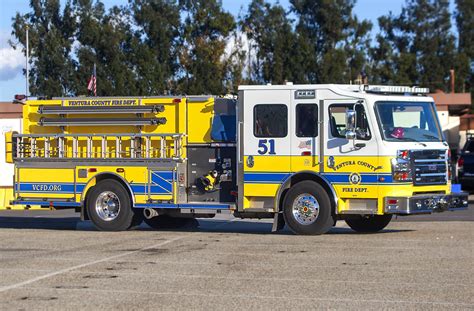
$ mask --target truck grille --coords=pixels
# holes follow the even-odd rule
[[[412,164],[414,169],[413,172],[413,177],[414,185],[438,185],[447,183],[447,163],[446,152],[443,150],[416,150],[411,153]]]

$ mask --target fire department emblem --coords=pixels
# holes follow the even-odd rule
[[[360,184],[361,178],[361,176],[357,173],[352,173],[351,175],[350,173],[349,180],[351,184]]]

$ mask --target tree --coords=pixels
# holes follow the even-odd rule
[[[182,34],[183,41],[180,56],[181,71],[178,83],[178,91],[187,94],[221,94],[225,92],[223,82],[227,74],[226,62],[224,58],[226,45],[230,35],[236,26],[235,20],[231,14],[223,11],[221,1],[215,0],[180,0],[180,4],[182,8],[183,12],[186,16],[183,27]]]
[[[369,44],[369,39],[368,35],[371,28],[370,21],[360,21],[352,14],[355,0],[337,0],[333,1],[319,0],[291,0],[292,10],[297,16],[296,32],[298,37],[298,50],[301,55],[300,59],[301,63],[300,67],[304,69],[306,73],[302,82],[319,83],[346,83],[356,78],[363,69],[366,61]]]
[[[180,44],[179,40],[181,23],[180,20],[180,9],[175,0],[137,0],[135,1],[130,1],[130,6],[131,14],[135,22],[134,27],[137,30],[134,32],[132,48],[133,62],[136,68],[140,94],[154,95],[159,94],[168,93],[176,87],[172,82],[179,68],[178,59],[178,55],[180,48]]]
[[[228,47],[229,52],[225,54],[224,59],[225,59],[224,68],[227,68],[227,73],[223,82],[225,91],[225,93],[237,93],[238,89],[238,86],[242,84],[244,80],[243,75],[244,70],[245,66],[246,54],[241,34],[236,29],[233,32],[230,39],[232,43]]]
[[[456,67],[457,77],[457,88],[463,90],[470,90],[473,101],[473,109],[474,107],[474,88],[473,90],[474,82],[474,2],[470,0],[456,0],[456,11],[455,15],[459,38],[458,41],[458,54]]]
[[[459,38],[459,51],[465,53],[469,57],[471,61],[474,60],[474,2],[471,0],[456,0],[456,10],[455,17],[458,30]]]
[[[378,20],[380,28],[385,30],[385,35],[379,32],[376,36],[376,46],[370,48],[370,52],[371,62],[369,67],[370,69],[370,82],[376,84],[388,84],[392,83],[396,80],[395,63],[395,48],[389,39],[389,38],[393,38],[393,30],[390,23],[388,26],[386,23],[391,20],[391,17],[380,17]]]
[[[78,46],[76,50],[78,62],[76,73],[77,77],[76,94],[87,94],[87,81],[91,74],[93,66],[97,64],[97,94],[101,96],[124,95],[135,95],[140,91],[138,75],[133,62],[133,39],[126,9],[114,6],[107,13],[102,2],[98,1],[94,3],[90,0],[75,0],[74,5],[75,18],[77,22],[77,31],[76,38]]]
[[[249,74],[250,82],[265,83],[269,82],[279,84],[289,81],[294,81],[296,77],[295,72],[295,64],[299,61],[295,50],[296,44],[296,37],[289,19],[283,7],[277,4],[273,5],[263,0],[253,0],[249,5],[247,13],[240,22],[242,31],[246,33],[248,39],[251,43],[250,46],[255,57],[249,60],[251,65],[251,71]]]
[[[75,63],[71,56],[74,39],[75,26],[75,22],[70,1],[67,1],[63,10],[61,11],[59,0],[31,0],[30,4],[32,12],[22,15],[17,13],[13,20],[12,28],[13,28],[12,34],[17,38],[18,44],[11,43],[13,48],[26,47],[26,27],[29,26],[30,56],[30,62],[32,66],[30,72],[30,94],[34,96],[40,95],[49,96],[64,96],[73,93]],[[26,53],[25,48],[22,50]]]
[[[447,91],[449,83],[449,72],[455,65],[455,41],[451,29],[449,6],[449,0],[408,0],[397,17],[392,14],[380,17],[379,22],[382,34],[377,37],[378,45],[372,52],[374,63],[374,72],[383,74],[382,79],[386,83],[419,85]]]

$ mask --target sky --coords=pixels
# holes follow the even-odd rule
[[[11,29],[12,19],[18,12],[22,14],[29,12],[29,0],[0,0],[0,101],[9,101],[13,98],[14,94],[25,94],[25,79],[23,72],[25,65],[25,58],[21,52],[10,47],[7,40],[14,40],[11,36]],[[367,19],[374,25],[373,32],[377,32],[377,17],[390,13],[399,14],[403,5],[406,0],[357,0],[354,10],[355,15],[360,19]],[[222,0],[223,8],[237,17],[242,10],[247,7],[251,0]],[[106,7],[110,7],[114,5],[121,5],[126,4],[129,0],[102,0]],[[280,0],[279,2],[284,8],[289,8],[289,0]],[[278,2],[271,0],[269,2]],[[453,6],[453,0],[450,5]]]

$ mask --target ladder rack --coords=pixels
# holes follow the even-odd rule
[[[99,126],[114,126],[123,125],[121,126],[130,125],[140,126],[149,125],[157,125],[166,123],[166,118],[46,118],[42,117],[38,123],[38,125],[43,126],[90,126],[94,125]]]
[[[119,114],[142,113],[159,113],[164,111],[164,105],[136,106],[92,106],[94,107],[86,106],[72,106],[50,105],[40,105],[38,108],[38,114],[59,114],[63,115],[78,114]]]
[[[12,139],[13,148],[12,149],[14,160],[54,161],[77,160],[99,160],[103,161],[120,160],[164,160],[183,161],[183,143],[182,138],[186,135],[178,133],[150,134],[132,133],[121,133],[117,134],[13,134]]]

